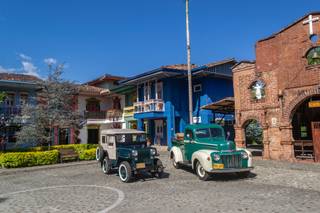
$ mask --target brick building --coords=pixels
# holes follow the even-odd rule
[[[320,162],[320,136],[319,132],[320,124],[320,108],[320,40],[317,39],[320,34],[320,12],[315,12],[307,15],[267,38],[261,40],[256,43],[256,62],[244,61],[237,64],[233,67],[235,106],[235,112],[236,122],[235,126],[236,136],[235,140],[238,146],[247,146],[246,127],[250,121],[255,120],[261,125],[263,140],[263,156],[265,159],[288,160],[293,161],[299,159],[308,159]]]

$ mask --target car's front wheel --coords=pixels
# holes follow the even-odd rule
[[[207,181],[210,177],[209,173],[206,171],[205,170],[199,161],[197,161],[195,169],[196,171],[196,173],[200,180]]]
[[[132,170],[130,165],[127,161],[123,161],[119,166],[118,170],[120,179],[122,182],[126,182],[127,183],[131,181],[133,176],[132,174]]]

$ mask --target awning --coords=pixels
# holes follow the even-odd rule
[[[223,99],[216,102],[211,103],[201,107],[202,109],[211,110],[215,112],[215,113],[228,114],[234,113],[234,97],[227,97]]]

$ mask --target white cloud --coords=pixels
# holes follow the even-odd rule
[[[46,63],[48,65],[53,65],[57,64],[57,60],[53,58],[46,58],[44,59],[44,63]]]
[[[6,68],[0,65],[0,73],[7,73],[16,72],[16,69],[12,68]]]
[[[28,61],[22,61],[21,64],[22,62],[22,66],[23,74],[32,75],[38,77],[39,77],[38,71],[39,71],[38,69],[32,62]]]
[[[20,53],[19,56],[21,59],[21,60],[26,61],[30,61],[33,59],[31,57],[26,55],[22,53]]]

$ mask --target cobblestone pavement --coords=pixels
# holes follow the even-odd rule
[[[21,172],[14,174],[8,174],[0,175],[0,212],[98,212],[118,205],[109,212],[246,212],[320,212],[320,165],[300,164],[293,164],[270,161],[256,161],[256,166],[251,177],[246,179],[239,179],[234,175],[221,175],[214,177],[211,181],[201,182],[189,168],[176,170],[172,167],[166,154],[162,154],[162,159],[166,167],[166,176],[162,179],[144,178],[128,184],[121,183],[116,174],[107,176],[102,173],[99,166],[95,164],[28,172]],[[124,198],[120,197],[123,191]]]

